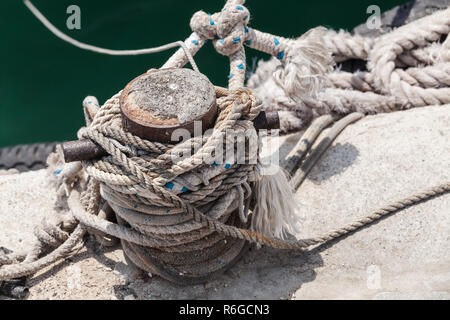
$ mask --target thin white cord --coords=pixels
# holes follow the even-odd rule
[[[29,0],[24,0],[24,3],[28,8],[43,25],[56,36],[61,39],[79,48],[86,50],[109,55],[138,55],[154,53],[160,52],[176,47],[181,47],[186,55],[191,65],[195,71],[200,72],[194,60],[192,55],[187,47],[183,41],[178,41],[163,45],[158,47],[134,50],[115,50],[107,49],[83,43],[76,40],[68,36],[55,27]]]

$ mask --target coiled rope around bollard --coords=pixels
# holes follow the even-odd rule
[[[88,212],[83,204],[79,191],[73,189],[68,201],[74,217],[80,222],[66,241],[58,248],[48,255],[35,261],[4,265],[0,269],[0,280],[15,278],[34,273],[46,266],[68,255],[73,254],[73,248],[79,243],[88,227],[122,240],[128,243],[123,247],[129,252],[133,252],[129,247],[136,246],[155,246],[164,245],[165,242],[144,234],[132,228],[102,219]],[[255,243],[266,245],[281,249],[304,249],[338,238],[355,231],[397,211],[450,191],[450,182],[419,192],[399,201],[395,201],[377,210],[365,217],[343,227],[313,238],[289,241],[272,238],[244,229],[224,224],[219,221],[211,219],[186,203],[185,207],[191,209],[193,219],[218,234]],[[187,278],[167,271],[163,276],[170,280],[188,284]],[[20,261],[23,257],[8,260],[3,257],[3,262]],[[314,131],[321,131],[327,126],[315,126]],[[326,139],[334,139],[335,137],[327,136]],[[310,161],[307,156],[303,163]],[[167,194],[163,188],[161,195]],[[89,197],[95,197],[95,191]],[[303,153],[307,152],[308,148],[304,148]],[[174,198],[170,194],[168,198]],[[310,156],[317,158],[314,154]],[[181,201],[180,205],[185,202]]]
[[[218,94],[219,114],[213,134],[200,138],[195,138],[173,147],[145,140],[124,131],[120,124],[119,93],[107,101],[79,133],[79,137],[88,138],[100,144],[110,155],[99,160],[73,164],[64,168],[69,172],[58,185],[58,193],[62,199],[66,192],[72,216],[60,217],[59,221],[47,221],[35,231],[39,241],[30,253],[0,254],[0,281],[34,273],[48,265],[75,252],[87,230],[93,231],[99,238],[120,239],[126,255],[140,268],[160,275],[168,280],[186,284],[204,282],[239,259],[249,242],[281,249],[303,249],[341,237],[401,209],[450,191],[450,182],[394,202],[346,226],[311,239],[285,240],[248,229],[247,215],[251,200],[260,201],[251,186],[259,181],[258,163],[218,166],[200,161],[214,149],[226,130],[252,129],[252,120],[262,108],[251,89],[243,89],[246,65],[244,45],[272,54],[282,63],[283,68],[275,73],[275,80],[288,97],[312,102],[311,95],[318,91],[331,65],[331,55],[319,37],[325,30],[317,29],[296,40],[281,38],[247,27],[250,12],[243,6],[244,1],[229,0],[221,12],[209,16],[203,12],[196,13],[191,20],[192,34],[163,67],[183,67],[207,40],[211,40],[219,53],[230,56],[229,92]],[[369,67],[377,77],[360,88],[375,88],[405,99],[414,106],[447,101],[449,89],[438,83],[439,88],[410,88],[416,84],[427,85],[434,82],[411,78],[415,71],[400,74],[392,71],[396,61],[409,61],[405,51],[429,41],[435,41],[438,35],[448,33],[448,10],[438,14],[437,23],[413,34],[404,38],[390,38],[369,55],[369,45],[363,44],[364,50],[355,48],[351,55],[367,54],[378,62]],[[320,148],[304,160],[298,177],[294,176],[293,182],[298,186],[331,142],[346,125],[361,118],[362,114],[353,114],[336,124]],[[170,153],[201,146],[199,151],[187,159],[174,163]],[[345,104],[337,103],[335,108],[323,108],[320,92],[315,108],[324,112],[335,111]],[[117,224],[107,218],[107,204],[116,212]],[[108,50],[76,43],[79,47],[109,54]],[[436,68],[423,70],[420,76],[435,74]],[[399,77],[403,79],[410,76],[408,85],[402,82],[397,86]],[[302,147],[296,156],[302,158],[307,149]],[[84,174],[88,175],[87,187],[82,189]],[[55,34],[67,41],[74,42],[52,29]],[[385,49],[382,45],[391,42],[392,46]],[[308,132],[312,137],[318,137],[317,132]],[[184,187],[177,191],[172,188],[176,185]]]

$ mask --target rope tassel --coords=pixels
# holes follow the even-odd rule
[[[251,230],[269,237],[273,237],[285,240],[289,235],[293,235],[299,231],[299,223],[298,206],[295,200],[293,189],[288,181],[285,172],[277,165],[271,165],[267,167],[257,165],[255,170],[256,180],[254,184],[254,190],[256,202],[251,222]]]

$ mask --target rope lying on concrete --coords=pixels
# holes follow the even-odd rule
[[[324,137],[307,159],[302,165],[300,169],[295,174],[292,178],[290,182],[296,191],[297,190],[306,177],[306,176],[316,163],[321,156],[328,148],[334,140],[345,127],[354,122],[355,122],[364,117],[364,115],[360,113],[353,113],[336,122],[328,133]]]
[[[62,245],[50,254],[38,260],[16,263],[24,257],[6,258],[0,259],[2,264],[14,262],[16,264],[4,265],[0,268],[0,280],[9,279],[31,274],[52,263],[72,253],[72,250],[81,239],[85,232],[86,228],[91,228],[122,240],[123,247],[129,257],[142,268],[161,275],[170,280],[187,284],[192,282],[185,274],[180,274],[170,270],[164,265],[154,260],[154,265],[148,265],[149,250],[142,247],[165,246],[167,241],[142,232],[123,223],[117,224],[100,218],[94,214],[93,208],[88,208],[87,203],[94,203],[89,200],[95,200],[95,192],[88,191],[88,195],[83,206],[79,191],[75,189],[71,192],[68,202],[74,217],[80,223]],[[352,232],[399,210],[435,196],[450,191],[450,183],[445,183],[440,186],[419,192],[402,200],[394,202],[374,212],[367,216],[339,229],[331,231],[314,238],[289,241],[267,237],[249,230],[226,224],[203,214],[184,201],[177,203],[189,210],[194,221],[199,223],[209,230],[214,231],[220,236],[225,236],[236,239],[242,239],[254,243],[263,244],[282,249],[303,249],[335,239]],[[314,124],[307,135],[316,136],[328,125]],[[157,193],[164,197],[173,198],[172,193],[167,193],[165,189],[156,189]],[[348,124],[361,116],[357,114],[346,119],[344,123]],[[95,180],[91,180],[88,190],[95,189]],[[325,141],[330,139],[330,135],[326,135],[319,143],[320,146]],[[164,259],[181,252],[177,250],[173,250]],[[335,135],[339,133],[342,125],[338,125],[338,129],[332,130]],[[319,118],[316,122],[326,123],[329,119]],[[303,164],[312,162],[307,156]],[[214,241],[215,237],[210,237],[207,241]],[[212,273],[208,273],[204,280],[210,277]],[[303,148],[305,154],[309,148]],[[311,157],[317,159],[317,154]],[[301,172],[307,171],[301,168]],[[205,249],[198,247],[200,251]]]
[[[450,103],[450,37],[450,7],[400,27],[389,33],[374,39],[350,34],[346,32],[329,30],[324,34],[323,39],[326,46],[333,54],[334,62],[338,63],[351,59],[359,59],[366,62],[368,71],[346,72],[338,68],[326,74],[326,87],[313,98],[293,95],[279,87],[277,79],[271,75],[282,67],[277,59],[259,63],[258,67],[247,83],[263,101],[267,110],[280,110],[281,129],[285,132],[305,128],[314,117],[325,114],[347,114],[355,111],[367,114],[371,114],[432,105],[440,105]]]
[[[249,15],[242,1],[228,1],[221,12],[210,16],[202,12],[196,13],[190,22],[194,33],[184,42],[192,56],[209,38],[219,52],[230,57],[230,92],[218,89],[219,114],[212,134],[173,146],[147,141],[126,132],[121,128],[119,104],[118,100],[120,92],[107,101],[98,111],[85,105],[85,113],[88,127],[80,130],[79,137],[92,139],[102,146],[110,155],[97,161],[83,162],[83,171],[78,163],[65,166],[57,185],[58,194],[62,199],[66,195],[73,216],[60,218],[52,223],[45,222],[42,229],[37,229],[38,242],[29,254],[0,254],[0,281],[31,274],[52,263],[73,253],[86,231],[92,231],[107,244],[113,243],[115,238],[119,238],[127,257],[140,268],[160,275],[169,280],[186,284],[206,281],[214,274],[233,264],[245,250],[248,242],[267,245],[282,249],[302,249],[340,237],[396,211],[450,190],[450,183],[421,192],[400,201],[395,202],[347,226],[310,239],[284,240],[280,231],[290,216],[285,212],[273,212],[282,227],[268,235],[246,229],[248,222],[247,215],[252,197],[256,203],[252,215],[252,225],[262,206],[257,207],[264,195],[255,195],[256,185],[264,179],[259,162],[249,163],[248,152],[244,164],[219,166],[204,161],[217,146],[218,139],[223,138],[225,130],[254,129],[251,121],[262,108],[250,90],[243,88],[245,69],[244,44],[275,55],[285,66],[275,74],[275,82],[293,99],[307,101],[309,95],[320,87],[324,73],[328,70],[329,55],[319,40],[322,29],[314,30],[295,41],[262,33],[247,27]],[[300,185],[309,170],[333,140],[346,125],[361,118],[362,114],[356,113],[338,121],[301,166],[300,172],[291,180],[296,186]],[[189,55],[180,49],[164,66],[181,67],[187,62]],[[314,140],[335,117],[319,118],[321,125],[313,127],[305,133]],[[303,138],[290,159],[302,159],[311,146]],[[173,155],[184,150],[194,150],[200,147],[192,156],[179,162],[173,161]],[[382,84],[390,70],[386,67],[379,70],[381,81],[373,80],[373,87]],[[362,49],[354,48],[350,55],[364,55],[368,50],[368,46]],[[292,200],[281,193],[281,197],[265,200],[287,202]],[[108,205],[115,209],[117,224],[109,215]],[[426,91],[433,97],[438,97],[442,92]],[[384,62],[390,67],[397,57]],[[42,258],[51,248],[57,248]],[[289,165],[289,171],[293,170],[296,165]],[[400,61],[409,61],[405,55]],[[444,32],[443,28],[432,32]],[[88,186],[83,188],[85,178]]]

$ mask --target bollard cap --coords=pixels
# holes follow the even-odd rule
[[[165,143],[175,143],[180,142],[171,140],[173,131],[180,128],[187,129],[193,138],[194,134],[194,121],[202,121],[202,133],[213,126],[217,113],[215,88],[205,75],[189,69],[182,69],[171,68],[167,69],[153,69],[129,82],[122,92],[120,100],[123,126],[125,130],[147,140]]]

